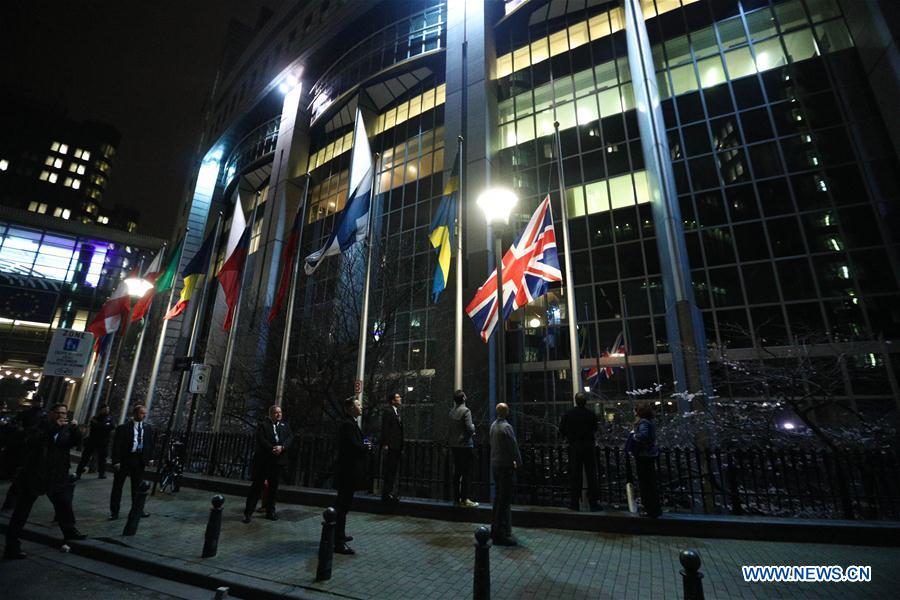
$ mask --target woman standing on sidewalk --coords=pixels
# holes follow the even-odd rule
[[[641,403],[635,408],[636,417],[633,430],[629,437],[631,438],[626,445],[626,452],[630,452],[636,457],[638,482],[643,508],[648,517],[655,518],[661,515],[661,511],[656,478],[656,463],[659,452],[656,442],[656,428],[653,421],[654,415],[652,407],[646,403]]]

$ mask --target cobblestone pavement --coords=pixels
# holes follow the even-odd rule
[[[347,524],[357,556],[335,556],[333,579],[322,583],[314,582],[322,510],[298,505],[280,505],[278,522],[256,518],[247,526],[240,522],[244,498],[227,496],[218,556],[207,560],[199,558],[212,493],[184,488],[178,495],[149,498],[146,509],[152,517],[142,520],[136,537],[121,537],[124,517],[113,523],[106,520],[111,479],[98,480],[91,476],[79,483],[74,499],[80,529],[93,538],[139,550],[152,557],[208,568],[347,597],[397,600],[410,598],[461,599],[471,597],[475,525],[405,517],[351,513]],[[514,528],[521,546],[491,548],[492,597],[516,599],[617,598],[680,599],[682,595],[678,552],[691,547],[701,554],[706,598],[895,598],[900,582],[900,548],[892,548],[608,534],[547,529]],[[747,584],[742,580],[740,566],[745,565],[872,565],[873,581],[868,583]],[[58,535],[58,530],[50,524],[52,508],[46,499],[39,499],[33,511],[29,526]],[[122,504],[128,506],[128,489]],[[8,485],[1,484],[0,498]]]

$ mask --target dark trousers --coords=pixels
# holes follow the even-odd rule
[[[85,472],[92,456],[96,454],[97,460],[97,471],[99,476],[105,476],[106,468],[106,462],[108,454],[108,443],[102,443],[96,444],[89,440],[86,444],[77,468],[76,473],[80,475]]]
[[[583,472],[586,476],[589,502],[592,507],[597,504],[598,496],[597,463],[594,445],[569,445],[570,500],[572,508],[578,508],[583,486]]]
[[[275,514],[275,501],[281,473],[281,466],[274,462],[269,462],[255,467],[252,482],[247,498],[245,506],[245,514],[249,515],[253,513],[259,500],[266,481],[268,481],[268,490],[264,499],[264,507],[267,514]]]
[[[644,457],[638,456],[636,459],[636,466],[640,493],[642,505],[648,516],[653,517],[657,517],[661,514],[661,510],[657,485],[656,474],[656,458],[652,457]]]
[[[110,499],[110,511],[111,515],[118,515],[120,508],[122,493],[126,477],[130,479],[131,495],[132,503],[137,498],[139,486],[144,477],[145,467],[143,456],[141,452],[137,452],[125,456],[114,475],[113,484]]]
[[[492,509],[492,516],[491,535],[492,539],[506,539],[512,537],[511,520],[511,507],[513,488],[513,469],[509,467],[499,467],[493,466],[492,468],[495,485],[495,496]]]
[[[382,491],[382,497],[386,497],[393,492],[394,486],[399,468],[402,450],[389,447],[386,453],[384,468],[384,485]]]
[[[455,470],[453,480],[453,485],[454,499],[458,502],[462,502],[469,498],[469,490],[471,473],[472,457],[472,449],[468,447],[453,447],[452,450]]]
[[[336,508],[337,514],[335,533],[335,546],[338,547],[345,543],[344,540],[347,537],[346,532],[346,527],[347,515],[351,508],[354,496],[354,490],[352,488],[339,488],[337,492]]]
[[[18,481],[18,476],[15,475],[9,488],[1,508],[3,511],[15,509],[15,507],[18,494],[18,490],[21,485]]]
[[[20,551],[20,536],[32,508],[38,496],[25,490],[20,486],[16,501],[15,508],[8,524],[6,534],[6,553]],[[54,506],[58,523],[64,537],[75,530],[75,518],[72,506],[72,490],[69,485],[65,487],[58,488],[47,493],[48,498]]]

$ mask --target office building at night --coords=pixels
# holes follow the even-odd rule
[[[303,210],[301,257],[322,247],[348,197],[353,139],[364,134],[377,156],[367,382],[381,395],[398,390],[406,396],[410,436],[427,438],[451,401],[455,278],[435,304],[430,297],[436,258],[427,236],[462,139],[463,299],[466,304],[491,271],[493,242],[475,198],[489,185],[510,187],[520,198],[504,241],[507,247],[549,193],[562,257],[560,173],[564,180],[576,314],[569,314],[563,286],[517,310],[505,324],[505,381],[516,424],[528,439],[542,439],[541,423],[555,423],[572,401],[569,361],[568,321],[578,318],[579,369],[603,374],[592,389],[604,406],[626,401],[628,390],[665,388],[652,398],[668,407],[672,391],[716,393],[722,402],[747,394],[718,375],[724,360],[789,360],[793,348],[846,355],[841,392],[862,411],[894,411],[900,400],[896,340],[900,334],[898,149],[896,47],[885,3],[842,0],[578,0],[480,2],[288,2],[267,20],[240,56],[219,73],[206,116],[203,151],[177,233],[190,226],[186,253],[192,256],[222,210],[226,222],[239,201],[249,221],[256,210],[239,328],[240,368],[229,382],[225,427],[239,427],[238,417],[270,402],[285,324],[282,316],[265,323],[278,286],[282,249],[298,207]],[[364,252],[327,259],[314,274],[297,278],[285,403],[305,398],[307,410],[320,410],[353,392],[356,335]],[[465,316],[464,384],[480,418],[486,418],[496,388],[492,354]],[[204,317],[206,362],[222,366],[224,304],[220,296]],[[189,334],[191,311],[169,333],[169,357]],[[559,123],[562,169],[558,166],[554,123]],[[364,131],[355,126],[357,110],[363,115]]]

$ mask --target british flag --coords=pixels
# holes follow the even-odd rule
[[[503,257],[503,316],[504,320],[516,309],[547,293],[549,283],[562,282],[549,194],[537,208],[526,227]],[[479,289],[465,310],[478,329],[482,340],[487,342],[497,324],[496,279],[495,269]]]
[[[582,376],[587,385],[593,388],[599,384],[599,380],[603,378],[610,380],[614,374],[620,370],[619,368],[611,365],[582,369]],[[623,332],[620,332],[609,349],[601,354],[601,358],[620,357],[626,355],[626,350]]]

